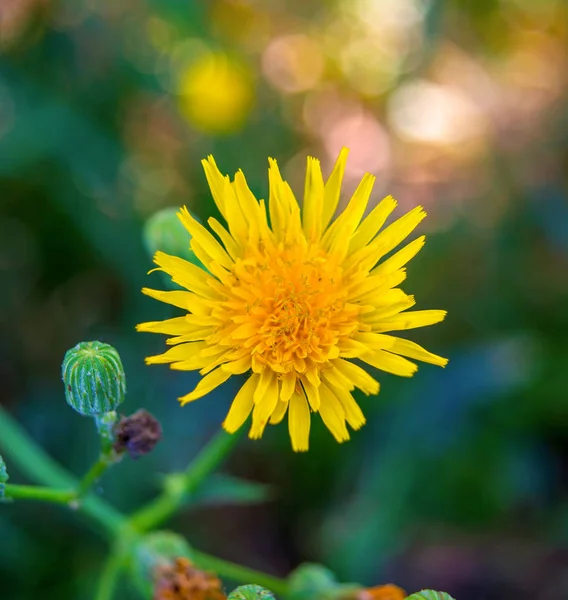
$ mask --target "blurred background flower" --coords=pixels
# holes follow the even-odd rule
[[[227,469],[258,487],[233,486],[233,504],[227,504],[224,478],[168,525],[205,550],[283,575],[304,560],[326,562],[342,579],[370,587],[377,581],[393,581],[405,589],[443,589],[459,600],[555,600],[568,596],[568,380],[567,376],[568,296],[568,6],[564,0],[329,0],[218,0],[186,2],[175,0],[2,0],[0,10],[0,399],[47,450],[77,474],[87,468],[96,450],[96,433],[66,407],[59,372],[64,352],[82,339],[99,339],[119,350],[130,386],[124,412],[147,408],[162,422],[164,437],[153,453],[134,463],[123,462],[101,480],[101,490],[125,512],[149,497],[159,484],[147,474],[180,469],[220,424],[237,387],[220,391],[216,402],[197,403],[181,411],[175,399],[196,383],[190,374],[145,368],[142,357],[159,352],[160,342],[134,334],[135,323],[174,316],[165,306],[162,316],[140,292],[152,263],[143,241],[143,226],[156,211],[185,204],[203,220],[216,214],[199,161],[213,152],[223,173],[243,169],[255,194],[267,198],[266,156],[277,158],[286,177],[301,196],[306,154],[322,157],[326,175],[341,146],[351,146],[345,192],[351,191],[365,170],[378,176],[372,203],[391,193],[405,210],[422,203],[430,214],[421,231],[430,235],[427,249],[410,268],[408,291],[425,307],[447,308],[450,316],[442,326],[422,333],[419,342],[452,359],[443,373],[424,365],[412,382],[382,375],[380,396],[360,399],[369,424],[346,445],[335,446],[322,428],[314,427],[311,453],[297,457],[289,451],[285,431],[275,428],[259,443],[243,442]],[[74,520],[56,507],[17,504],[0,510],[0,576],[7,599],[87,597],[106,548],[90,530],[78,532]]]

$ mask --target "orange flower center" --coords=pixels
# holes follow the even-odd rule
[[[299,244],[285,246],[282,244],[275,248],[267,248],[235,263],[233,271],[234,278],[227,290],[232,300],[228,304],[232,310],[227,319],[238,325],[229,337],[232,347],[248,348],[253,357],[253,371],[260,372],[266,365],[280,373],[294,371],[302,373],[316,365],[338,357],[341,338],[347,337],[358,328],[360,307],[346,302],[346,288],[341,267],[318,247],[303,247]]]

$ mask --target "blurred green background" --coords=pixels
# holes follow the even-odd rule
[[[430,215],[420,230],[430,237],[426,249],[411,263],[405,290],[416,295],[420,308],[445,308],[450,312],[444,324],[418,332],[418,341],[451,360],[445,371],[425,365],[411,381],[382,374],[380,396],[360,399],[369,423],[345,445],[337,445],[323,426],[314,423],[310,453],[292,454],[285,426],[268,428],[261,442],[243,441],[227,466],[227,473],[267,485],[235,505],[224,502],[212,490],[170,524],[201,549],[283,576],[303,560],[324,561],[343,579],[369,585],[392,581],[412,592],[421,588],[445,589],[459,600],[568,600],[568,6],[559,0],[0,0],[0,400],[34,438],[70,470],[81,475],[97,453],[94,426],[65,406],[59,366],[65,351],[81,340],[98,339],[114,345],[121,353],[129,383],[125,413],[147,407],[162,421],[165,437],[152,455],[118,465],[101,483],[101,492],[124,512],[139,506],[157,491],[161,474],[183,467],[221,423],[238,382],[182,409],[175,400],[195,384],[194,375],[145,365],[142,357],[162,351],[162,338],[134,332],[135,323],[164,318],[173,312],[140,294],[142,285],[162,286],[143,244],[143,223],[159,209],[185,204],[202,219],[215,212],[199,160],[212,152],[224,173],[243,169],[254,192],[267,197],[267,156],[274,156],[300,196],[306,155],[320,157],[326,174],[342,145],[352,148],[345,183],[346,197],[366,170],[378,175],[373,201],[391,193],[404,210],[422,203]],[[21,502],[0,509],[0,576],[2,600],[90,598],[106,547],[89,525],[57,507]],[[8,465],[13,483],[25,481]],[[126,587],[120,598],[135,598]]]

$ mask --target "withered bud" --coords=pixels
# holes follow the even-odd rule
[[[201,571],[193,566],[190,560],[184,557],[178,557],[170,564],[157,567],[154,575],[155,580],[153,600],[226,600],[226,596],[223,592],[221,582],[215,575]]]
[[[131,458],[136,459],[152,451],[162,436],[162,429],[159,421],[144,409],[141,409],[131,415],[126,417],[122,416],[115,428],[115,434],[116,440],[114,444],[114,449],[118,454],[127,451]]]

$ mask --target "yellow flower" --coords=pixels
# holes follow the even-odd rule
[[[186,315],[164,321],[140,324],[137,330],[172,335],[165,343],[174,346],[163,354],[146,358],[147,364],[170,363],[172,369],[198,370],[203,377],[193,391],[180,399],[182,404],[201,398],[234,375],[249,373],[247,380],[236,395],[222,427],[231,434],[240,428],[252,413],[251,438],[260,438],[267,424],[278,424],[288,411],[289,430],[294,451],[308,450],[311,412],[317,413],[339,443],[350,439],[346,423],[357,431],[366,421],[351,392],[357,387],[366,394],[378,394],[380,384],[353,360],[407,378],[416,372],[417,366],[406,357],[445,367],[447,360],[405,339],[385,333],[430,325],[442,321],[447,312],[440,310],[407,311],[416,301],[397,287],[406,279],[405,265],[425,244],[423,235],[379,263],[413,231],[426,215],[418,206],[379,232],[397,203],[391,196],[384,199],[363,219],[375,177],[366,173],[345,210],[334,219],[348,151],[343,148],[330,177],[325,184],[318,160],[308,157],[303,210],[299,206],[289,185],[282,178],[275,160],[269,159],[269,192],[268,216],[264,200],[257,200],[248,187],[242,171],[237,172],[233,181],[220,173],[212,156],[202,163],[215,202],[228,225],[228,230],[213,217],[207,221],[218,240],[183,207],[178,215],[191,236],[191,248],[209,272],[179,258],[158,252],[154,262],[188,292],[142,289],[145,294],[185,310]]]
[[[180,106],[183,114],[190,123],[198,129],[206,133],[219,134],[230,133],[241,128],[249,114],[254,100],[253,79],[246,65],[222,53],[216,52],[205,52],[187,67],[182,73],[179,86]]]

